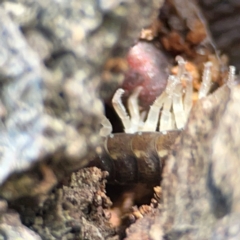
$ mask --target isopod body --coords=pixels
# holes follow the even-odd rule
[[[142,132],[131,134],[121,133],[113,134],[105,139],[105,145],[102,149],[102,152],[99,156],[98,163],[97,165],[102,169],[108,171],[109,175],[108,181],[111,183],[128,184],[139,182],[153,184],[159,184],[164,163],[170,149],[181,132],[180,130],[172,130],[174,131],[158,132]]]
[[[109,172],[109,182],[122,184],[139,182],[151,184],[159,184],[164,163],[168,156],[170,151],[174,148],[174,144],[177,138],[185,128],[192,105],[192,78],[185,68],[185,62],[182,57],[177,56],[178,66],[178,72],[176,76],[169,76],[166,88],[163,92],[154,102],[150,107],[147,116],[143,118],[139,111],[137,99],[141,91],[141,87],[136,89],[129,98],[128,103],[129,115],[122,103],[121,97],[124,92],[124,89],[118,89],[114,95],[112,102],[115,110],[122,121],[125,133],[120,133],[112,134],[112,126],[108,119],[104,116],[102,123],[103,126],[100,131],[100,135],[104,138],[104,144],[98,152],[98,155],[93,164]],[[211,85],[211,63],[207,62],[204,66],[202,85],[199,91],[199,98],[204,98],[208,95]],[[235,79],[235,68],[231,66],[226,84],[230,88],[234,85]],[[185,82],[185,88],[182,84],[183,79]]]

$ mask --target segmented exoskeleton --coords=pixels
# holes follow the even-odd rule
[[[118,133],[106,139],[104,153],[100,156],[100,160],[105,169],[110,173],[109,180],[111,182],[117,182],[121,184],[128,183],[134,183],[138,182],[147,183],[160,183],[161,172],[169,150],[181,132],[182,131],[169,131],[167,132],[141,132],[133,134]]]
[[[105,140],[104,146],[99,150],[98,165],[101,168],[109,172],[109,182],[117,182],[121,184],[141,182],[159,184],[162,168],[167,157],[176,139],[181,133],[187,121],[192,105],[192,80],[191,76],[185,69],[185,62],[181,57],[177,57],[178,65],[178,74],[175,76],[169,76],[167,87],[163,93],[158,97],[150,108],[145,121],[140,115],[137,101],[141,88],[137,88],[130,97],[128,101],[128,108],[131,119],[121,101],[121,96],[125,91],[122,89],[118,89],[113,98],[112,102],[115,110],[121,119],[124,127],[125,133],[112,134],[112,127],[107,118],[103,119],[102,124],[103,126],[100,133]],[[205,64],[202,83],[199,93],[199,99],[207,96],[211,86],[211,62]],[[230,67],[228,83],[229,87],[233,83],[235,75],[235,67]],[[183,87],[182,80],[186,82],[185,87]]]

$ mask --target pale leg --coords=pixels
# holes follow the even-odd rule
[[[159,130],[161,131],[165,131],[174,129],[175,127],[174,121],[173,114],[171,111],[172,106],[173,102],[173,98],[175,91],[176,85],[178,84],[179,80],[180,79],[174,76],[169,76],[168,81],[168,83],[165,92],[166,96],[165,94],[164,104],[160,120]]]
[[[128,106],[129,112],[131,119],[131,128],[133,132],[137,132],[139,128],[141,121],[139,109],[138,100],[139,95],[142,89],[142,87],[137,87],[131,95],[128,100]]]
[[[163,131],[173,130],[174,128],[174,124],[172,120],[173,120],[171,111],[172,103],[172,96],[167,96],[165,99],[163,109],[161,114],[159,130],[160,131],[162,132]]]
[[[199,99],[200,99],[207,96],[211,87],[211,71],[212,63],[210,62],[208,62],[204,64],[204,69],[203,73],[202,82],[199,92]]]
[[[155,101],[152,106],[151,106],[147,116],[147,118],[144,124],[142,131],[156,131],[157,127],[157,125],[159,117],[160,110],[163,106],[164,100],[165,102],[166,94],[164,91]]]
[[[228,87],[230,88],[235,85],[235,74],[236,68],[234,66],[230,66],[229,69],[229,71],[227,83]]]
[[[184,107],[186,118],[188,118],[189,113],[192,107],[192,97],[193,91],[192,76],[189,74],[187,74],[186,77],[186,86],[184,100]]]
[[[183,88],[181,83],[180,83],[176,85],[175,93],[173,95],[173,111],[176,123],[176,125],[178,129],[182,129],[185,125],[186,121],[186,117],[185,112],[183,106]]]
[[[103,118],[101,122],[102,126],[102,128],[100,130],[100,136],[102,137],[106,137],[110,135],[111,135],[112,131],[112,126],[109,120],[104,116],[103,117]]]
[[[186,62],[184,60],[181,56],[177,56],[176,59],[176,60],[178,64],[178,72],[176,77],[180,82],[183,75],[185,72],[185,66]]]
[[[122,105],[121,96],[123,95],[124,91],[123,89],[118,89],[114,95],[112,100],[112,104],[115,110],[122,122],[124,127],[124,131],[127,133],[132,133],[131,124],[131,122],[129,117],[123,104]]]

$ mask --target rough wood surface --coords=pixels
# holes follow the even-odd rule
[[[0,201],[0,239],[12,239],[18,237],[25,239],[120,239],[114,228],[109,223],[109,210],[111,202],[105,193],[105,182],[106,174],[95,168],[83,169],[71,176],[72,172],[84,166],[89,160],[89,154],[93,153],[100,141],[99,124],[104,109],[98,91],[107,100],[118,83],[122,81],[122,74],[114,72],[116,65],[108,63],[121,59],[140,34],[141,28],[150,24],[152,16],[156,16],[160,2],[153,0],[106,1],[82,0],[61,1],[45,0],[40,2],[32,0],[1,1],[0,8],[0,80],[1,84],[0,99],[0,197],[6,200]],[[137,220],[127,231],[127,239],[148,239],[152,240],[169,239],[211,239],[218,240],[240,238],[239,213],[239,157],[239,104],[240,89],[238,85],[230,91],[225,87],[197,103],[193,109],[187,126],[167,162],[162,181],[162,196],[155,205],[156,209],[147,213]],[[206,34],[204,26],[196,20],[199,16],[189,1],[167,0],[160,12],[162,24],[160,33],[157,43],[163,45],[173,59],[177,53],[196,63],[206,61],[208,54],[201,56],[205,45],[213,47],[211,40]],[[237,31],[239,5],[237,1],[199,1],[210,23],[210,32],[216,39],[218,46],[230,55],[230,60],[236,65],[240,62],[237,54],[239,35]],[[106,69],[106,65],[112,70],[111,75]]]

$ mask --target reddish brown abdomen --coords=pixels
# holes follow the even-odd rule
[[[151,43],[144,42],[140,42],[133,46],[130,50],[128,54],[127,59],[129,66],[129,70],[125,75],[125,79],[123,83],[123,87],[129,95],[138,85],[144,87],[140,94],[139,100],[141,106],[145,107],[149,107],[158,96],[162,93],[165,88],[167,83],[168,71],[168,60],[165,54],[162,52]]]

